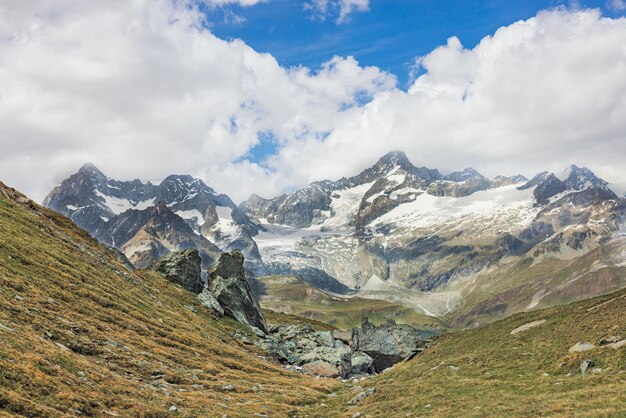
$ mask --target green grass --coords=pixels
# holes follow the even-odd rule
[[[407,324],[413,324],[422,328],[442,330],[448,327],[441,321],[422,314],[414,310],[398,304],[381,300],[336,296],[312,287],[296,276],[268,276],[259,279],[264,289],[260,299],[260,304],[264,309],[283,312],[328,324],[339,329],[347,329],[360,326],[363,317],[367,317],[372,323],[381,324],[392,318],[396,323]]]
[[[626,348],[616,350],[610,347],[599,347],[589,352],[569,354],[568,349],[579,341],[588,341],[596,345],[601,337],[612,335],[626,336],[626,290],[613,294],[577,303],[516,315],[474,330],[450,332],[437,340],[425,353],[382,374],[358,384],[366,387],[376,387],[376,393],[357,406],[349,407],[346,402],[356,394],[348,387],[342,390],[339,396],[326,399],[326,409],[313,411],[315,416],[350,416],[359,411],[373,417],[387,417],[392,410],[394,416],[455,416],[472,417],[495,416],[626,416]],[[586,358],[592,359],[603,372],[580,375],[579,364]],[[514,335],[509,332],[522,324],[541,319],[547,320],[542,325]]]

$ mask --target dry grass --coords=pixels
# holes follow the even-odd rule
[[[0,194],[0,323],[5,327],[0,327],[0,416],[22,416],[102,415],[105,411],[122,416],[249,416],[254,413],[284,416],[316,401],[336,384],[295,374],[261,358],[254,348],[242,345],[231,336],[240,325],[230,320],[216,320],[197,302],[192,294],[168,282],[158,274],[142,271],[131,273],[105,249],[65,218],[16,196],[21,204]],[[223,389],[224,385],[234,385],[234,390]]]
[[[316,379],[289,372],[261,357],[254,347],[243,345],[232,337],[235,330],[244,330],[232,320],[215,320],[191,294],[152,272],[129,272],[114,256],[65,218],[32,203],[16,194],[11,200],[2,195],[14,193],[0,185],[0,417],[26,416],[34,417],[118,415],[148,417],[187,416],[191,417],[252,416],[256,413],[272,416],[352,416],[356,411],[372,417],[437,416],[626,416],[626,349],[599,348],[585,353],[569,354],[567,349],[581,339],[595,343],[605,335],[626,335],[626,291],[564,306],[515,315],[478,329],[447,333],[423,354],[384,373],[359,383],[366,388],[376,386],[376,392],[356,407],[347,405],[354,385]],[[581,360],[592,357],[602,372],[583,376],[577,371]],[[545,318],[545,324],[512,336],[509,332],[521,324]],[[309,323],[303,318],[271,313],[268,322]],[[316,328],[328,329],[327,325],[314,322]]]
[[[563,416],[626,416],[626,346],[618,350],[608,347],[598,347],[591,351],[569,354],[568,349],[580,340],[597,344],[601,337],[613,335],[626,336],[626,290],[614,294],[568,305],[513,316],[478,329],[449,333],[440,339],[422,355],[407,363],[403,363],[384,373],[359,384],[365,387],[376,387],[376,392],[357,406],[349,407],[346,402],[356,393],[347,387],[338,396],[326,400],[327,408],[315,411],[316,416],[350,416],[358,411],[373,417],[436,416],[473,417],[496,416]],[[580,375],[579,366],[584,359],[593,359],[602,372]],[[542,325],[514,335],[509,332],[522,324],[541,319],[547,320]]]

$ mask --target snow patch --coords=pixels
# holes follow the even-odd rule
[[[101,197],[104,201],[105,206],[109,208],[110,211],[117,215],[122,213],[130,209],[135,209],[142,210],[154,205],[154,199],[133,203],[127,199],[119,198],[107,195],[98,190],[95,191],[96,196]]]

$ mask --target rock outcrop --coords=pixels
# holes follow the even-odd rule
[[[250,286],[246,279],[244,269],[244,256],[240,251],[236,250],[231,253],[223,253],[220,257],[218,263],[209,271],[208,278],[208,290],[223,309],[225,315],[233,318],[242,323],[258,328],[267,334],[267,326],[259,305],[253,294]]]
[[[364,319],[362,328],[356,328],[349,331],[315,331],[311,326],[283,325],[272,325],[267,335],[258,335],[261,340],[255,341],[239,336],[245,343],[257,345],[268,352],[269,356],[291,368],[307,373],[325,377],[334,377],[349,378],[377,373],[422,350],[426,343],[420,336],[418,330],[408,325],[397,325],[392,321],[377,327]]]
[[[167,254],[152,264],[150,268],[164,275],[169,280],[196,294],[201,293],[204,287],[201,275],[201,259],[196,249],[191,249],[180,252],[175,252]]]
[[[411,355],[423,345],[418,331],[410,325],[398,324],[391,320],[381,326],[377,326],[364,319],[361,328],[353,329],[352,338],[352,346],[355,350],[368,354],[373,360],[373,367],[377,373],[389,367]]]

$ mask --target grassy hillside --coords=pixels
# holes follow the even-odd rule
[[[528,258],[508,264],[502,264],[498,268],[480,273],[469,281],[461,284],[465,295],[462,307],[445,319],[455,327],[471,327],[484,324],[518,312],[565,304],[586,298],[607,294],[626,287],[626,263],[624,263],[626,251],[626,238],[622,237],[609,242],[583,255],[577,255],[571,259],[551,257]]]
[[[626,416],[626,345],[618,349],[605,346],[581,353],[568,353],[568,349],[580,340],[597,344],[600,338],[615,335],[626,337],[626,290],[569,305],[518,314],[480,328],[446,333],[422,354],[375,377],[351,383],[317,379],[293,373],[259,357],[263,354],[231,337],[236,330],[247,331],[229,319],[215,320],[193,295],[152,272],[129,271],[117,258],[67,219],[37,205],[0,183],[0,417],[27,416],[31,417],[82,416],[198,417],[289,416],[350,417],[358,412],[370,417],[411,416]],[[294,314],[310,310],[343,327],[362,315],[366,305],[371,318],[402,317],[397,306],[365,304],[356,299],[342,300],[295,282],[284,282],[265,279],[266,291],[277,291],[276,304],[283,298],[302,303]],[[268,322],[311,323],[319,329],[333,328],[327,324],[273,312],[268,315]],[[581,375],[578,367],[584,359],[593,359],[599,371]],[[347,404],[358,392],[375,387],[375,392],[353,407]],[[546,320],[538,326],[511,336],[512,329],[537,320]]]
[[[326,407],[315,411],[316,416],[351,416],[358,411],[373,417],[388,417],[391,410],[394,416],[454,416],[473,417],[496,416],[626,416],[626,346],[617,349],[607,346],[598,346],[599,338],[616,335],[626,336],[626,290],[616,293],[577,303],[516,315],[477,329],[450,333],[436,340],[435,344],[423,354],[380,375],[359,383],[364,388],[376,387],[375,393],[366,398],[357,406],[349,406],[348,401],[363,389],[350,387],[343,388],[338,396],[329,397],[325,402]],[[569,353],[568,349],[579,341],[587,341],[597,345],[594,350],[578,353]],[[578,368],[584,359],[592,359],[601,372],[582,375]],[[545,319],[541,325],[513,335],[511,331],[524,324]]]
[[[402,305],[391,302],[373,299],[365,299],[357,297],[345,297],[332,295],[309,285],[298,277],[285,275],[287,276],[270,276],[260,278],[256,287],[260,296],[260,303],[264,309],[286,313],[326,323],[341,329],[347,329],[360,326],[362,317],[368,317],[371,323],[380,324],[392,319],[397,323],[418,325],[423,328],[441,330],[448,327],[438,319],[424,315]]]
[[[335,383],[301,376],[259,358],[250,346],[241,346],[231,335],[239,325],[226,319],[217,321],[195,299],[194,295],[168,282],[158,274],[147,272],[131,272],[110,253],[67,219],[37,205],[0,183],[0,416],[31,416],[92,415],[161,417],[166,416],[249,416],[254,413],[284,416],[290,411],[297,411],[330,391]]]

